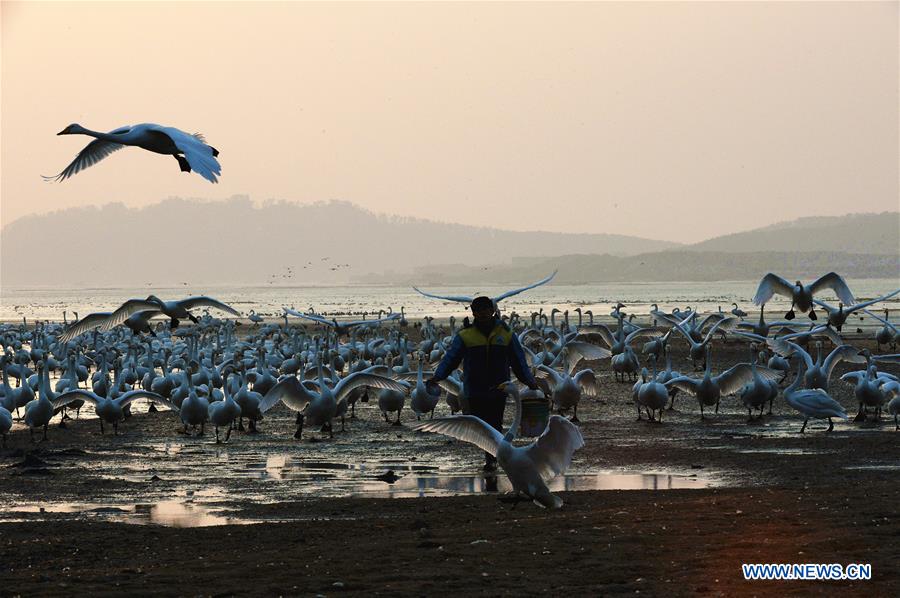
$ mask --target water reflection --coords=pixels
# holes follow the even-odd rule
[[[218,514],[208,506],[175,500],[146,504],[124,505],[105,505],[74,503],[55,503],[43,505],[21,505],[9,509],[4,513],[3,520],[12,521],[27,519],[16,518],[17,514],[27,513],[36,514],[73,514],[75,519],[98,519],[135,524],[153,524],[174,527],[198,527],[220,525],[257,523],[250,520]]]
[[[507,492],[513,490],[506,475],[499,474],[496,479],[497,483],[496,487],[489,487],[490,479],[483,476],[461,475],[406,475],[390,485],[383,482],[370,480],[362,481],[350,495],[358,497],[383,498],[404,498],[474,494],[492,491]],[[548,484],[551,492],[601,490],[647,490],[696,489],[710,487],[710,481],[698,478],[666,474],[646,473],[630,474],[609,473],[573,474],[557,477]]]

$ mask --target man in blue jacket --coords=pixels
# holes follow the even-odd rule
[[[469,405],[469,414],[477,416],[496,429],[501,432],[507,393],[498,387],[509,379],[510,367],[518,379],[530,388],[536,390],[538,386],[529,368],[521,345],[517,337],[509,327],[496,316],[496,309],[492,299],[485,296],[475,297],[471,304],[474,319],[474,323],[463,328],[454,338],[450,347],[431,377],[426,382],[429,392],[438,393],[437,382],[446,378],[462,363],[463,367],[463,391]],[[496,471],[496,458],[486,452],[485,472]]]

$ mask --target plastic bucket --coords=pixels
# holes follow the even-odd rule
[[[519,433],[524,437],[536,437],[543,433],[548,424],[550,413],[550,402],[545,398],[534,397],[521,399],[522,407],[522,414]]]

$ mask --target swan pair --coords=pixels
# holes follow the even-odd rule
[[[197,296],[175,301],[163,301],[154,295],[150,295],[145,299],[129,299],[113,312],[100,312],[89,315],[73,324],[59,337],[59,341],[65,343],[88,330],[99,327],[103,330],[108,330],[127,321],[133,316],[140,313],[149,312],[147,319],[159,313],[169,317],[171,321],[171,329],[174,330],[178,327],[180,319],[189,319],[196,324],[200,321],[187,310],[199,307],[211,307],[219,309],[236,316],[240,316],[240,312],[229,306],[215,299],[205,296]]]
[[[513,423],[504,435],[476,416],[460,415],[441,418],[415,424],[411,428],[416,431],[440,433],[474,445],[494,456],[511,482],[514,492],[524,495],[541,507],[550,508],[560,508],[563,504],[562,498],[552,494],[546,485],[546,481],[565,472],[570,465],[574,452],[584,446],[584,440],[577,426],[565,418],[557,415],[551,416],[543,433],[533,442],[525,446],[512,445],[521,422],[522,408],[518,389],[513,383],[506,383],[505,390],[515,400],[515,412]]]

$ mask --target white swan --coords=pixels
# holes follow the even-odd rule
[[[208,419],[215,429],[216,444],[220,443],[219,434],[219,426],[228,426],[225,438],[226,443],[229,439],[233,426],[235,420],[241,416],[241,408],[237,402],[232,398],[227,382],[228,374],[226,374],[223,386],[224,400],[210,403],[208,407]]]
[[[805,363],[801,362],[796,377],[790,386],[783,391],[784,398],[789,405],[806,416],[800,433],[804,433],[809,418],[828,419],[829,423],[828,432],[833,430],[832,417],[847,419],[847,414],[843,407],[823,390],[819,388],[799,390],[800,381],[804,378]]]
[[[786,313],[785,318],[791,320],[795,318],[794,306],[802,313],[809,312],[810,320],[816,320],[817,316],[813,310],[813,295],[827,288],[832,289],[841,301],[848,305],[852,305],[855,301],[852,293],[843,278],[834,272],[829,272],[810,284],[805,286],[798,280],[793,286],[783,278],[772,273],[766,274],[761,281],[753,300],[754,304],[761,305],[769,301],[775,293],[792,299],[791,309]]]
[[[359,326],[373,327],[385,322],[398,321],[401,317],[400,313],[393,314],[386,317],[374,320],[362,320],[343,322],[339,322],[335,319],[330,320],[314,314],[307,314],[288,308],[283,308],[285,315],[290,315],[314,321],[320,324],[327,326],[332,327],[338,335],[344,335],[349,334],[352,329]]]
[[[7,448],[7,436],[12,426],[12,414],[4,405],[0,404],[0,435],[2,435],[3,441],[3,448]]]
[[[172,331],[178,327],[180,319],[186,318],[197,324],[199,320],[188,311],[197,307],[213,307],[227,312],[235,316],[240,316],[240,312],[225,304],[207,296],[197,296],[175,301],[163,301],[154,295],[150,295],[145,299],[130,299],[110,314],[102,313],[92,314],[74,323],[59,337],[59,341],[64,343],[81,334],[93,328],[99,327],[103,330],[108,330],[127,321],[132,316],[137,313],[152,310],[155,314],[160,312],[170,318]]]
[[[839,303],[837,309],[824,302],[813,298],[814,303],[825,309],[828,315],[828,325],[835,327],[839,332],[849,316],[856,311],[867,307],[874,304],[888,299],[900,293],[900,288],[888,294],[862,303],[847,306],[842,302]]]
[[[300,440],[305,419],[314,426],[327,426],[329,433],[333,438],[332,421],[337,411],[337,403],[345,399],[354,388],[365,386],[405,392],[407,387],[396,381],[379,375],[362,372],[353,373],[342,379],[331,389],[324,378],[321,361],[317,363],[318,375],[318,392],[309,390],[297,377],[290,376],[280,381],[264,396],[261,408],[264,411],[281,400],[291,410],[298,412],[297,419],[298,428],[293,437]]]
[[[135,146],[156,153],[174,156],[183,172],[195,171],[203,177],[213,183],[217,183],[217,175],[221,175],[221,167],[216,158],[219,154],[218,150],[206,144],[204,137],[199,133],[189,134],[176,128],[163,126],[152,123],[144,123],[136,125],[121,127],[107,133],[93,131],[72,123],[56,135],[82,134],[95,137],[62,172],[55,176],[42,178],[49,181],[62,181],[100,161],[112,153],[126,146]]]
[[[124,409],[132,402],[139,399],[148,399],[161,405],[172,406],[165,398],[158,394],[141,390],[134,390],[126,392],[113,399],[100,396],[90,391],[79,389],[75,389],[59,395],[53,403],[55,410],[74,401],[85,401],[93,404],[100,423],[101,434],[105,433],[103,422],[111,423],[117,436],[118,424],[125,419]]]
[[[562,499],[552,494],[547,487],[546,480],[562,474],[568,469],[574,452],[585,445],[579,428],[565,418],[557,415],[551,416],[543,433],[531,444],[519,447],[512,444],[520,424],[522,408],[518,390],[514,384],[508,383],[505,391],[514,397],[516,407],[514,420],[504,436],[478,417],[471,415],[459,415],[422,422],[411,426],[415,431],[440,433],[471,443],[496,457],[510,481],[515,492],[523,494],[542,507],[560,508],[563,504]]]
[[[898,416],[900,416],[900,382],[891,381],[884,384],[881,389],[888,399],[890,398],[887,408],[889,413],[894,416],[895,426],[895,431],[900,431],[900,422],[898,422]]]
[[[705,419],[704,406],[716,406],[716,413],[721,397],[735,393],[754,377],[753,365],[746,363],[739,363],[716,376],[711,376],[711,360],[709,356],[711,349],[707,344],[706,366],[703,377],[698,379],[683,376],[669,380],[666,384],[667,389],[674,386],[698,399],[701,412],[701,419]],[[759,375],[766,379],[774,381],[780,377],[779,373],[767,368],[756,368]]]
[[[522,292],[545,284],[552,280],[558,272],[555,270],[551,275],[535,283],[516,289],[504,292],[492,299],[495,306],[503,299],[513,296]],[[475,296],[444,296],[428,293],[421,290],[416,287],[411,287],[416,291],[426,297],[448,301],[466,303],[470,303],[474,300]]]

